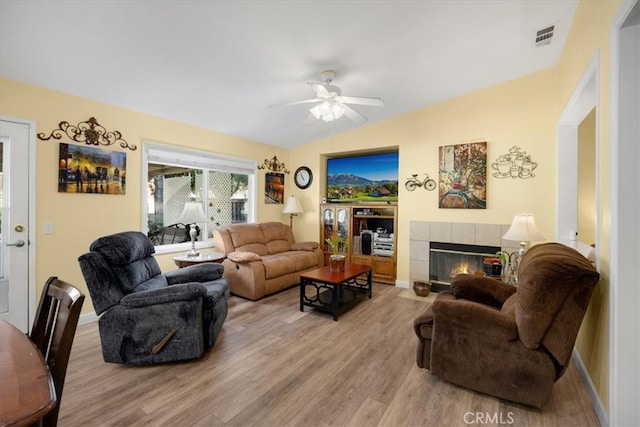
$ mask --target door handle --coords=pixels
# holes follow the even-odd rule
[[[18,240],[13,243],[7,243],[6,246],[12,246],[21,247],[25,245],[25,241],[23,240]]]

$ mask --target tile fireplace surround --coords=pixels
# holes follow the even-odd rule
[[[497,246],[510,253],[519,249],[519,243],[502,239],[502,235],[506,233],[511,224],[486,224],[410,221],[410,288],[415,280],[429,281],[429,247],[431,241],[438,242],[474,245]]]

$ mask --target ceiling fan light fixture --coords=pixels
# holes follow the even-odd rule
[[[313,114],[316,119],[321,119],[322,115],[321,111],[321,105],[323,104],[318,104],[310,109],[309,111]]]
[[[332,103],[325,101],[309,109],[316,119],[321,120],[328,122],[339,119],[345,112],[345,108],[341,105],[336,103]]]
[[[334,70],[325,70],[320,74],[324,83],[318,83],[308,82],[307,85],[313,89],[315,93],[314,98],[274,105],[294,105],[314,103],[315,105],[309,109],[310,114],[305,121],[305,126],[314,123],[314,119],[329,122],[339,119],[343,116],[352,121],[361,124],[366,122],[367,118],[351,107],[350,104],[378,107],[384,107],[384,102],[381,98],[354,96],[342,96],[340,88],[331,84],[332,81],[336,74]]]
[[[345,109],[342,105],[335,103],[331,105],[331,108],[334,119],[337,119],[341,117],[345,113]]]

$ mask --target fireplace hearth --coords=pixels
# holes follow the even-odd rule
[[[429,245],[429,279],[432,285],[432,290],[436,292],[450,289],[451,280],[458,274],[467,274],[484,275],[483,262],[485,257],[493,257],[502,248],[495,246],[490,246],[437,242],[432,241]]]

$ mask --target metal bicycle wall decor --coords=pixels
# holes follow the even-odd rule
[[[526,179],[535,177],[534,170],[538,165],[537,163],[532,161],[531,156],[525,151],[521,151],[521,147],[513,146],[507,154],[500,155],[492,165],[490,166],[496,171],[492,173],[492,177],[502,179],[511,177],[513,179],[517,178]]]
[[[74,141],[96,146],[102,145],[109,146],[118,143],[121,148],[125,148],[134,151],[138,148],[134,145],[130,145],[127,141],[122,138],[122,133],[116,130],[112,131],[107,131],[94,117],[90,117],[88,120],[78,123],[78,125],[72,125],[66,121],[60,121],[58,129],[53,130],[48,137],[45,133],[37,133],[38,139],[47,141],[52,138],[59,141],[64,135]]]
[[[413,191],[419,187],[424,187],[425,190],[432,191],[437,187],[435,180],[431,179],[428,173],[424,173],[425,177],[422,181],[417,178],[419,174],[412,174],[412,177],[407,179],[405,183],[405,188],[409,191]]]

